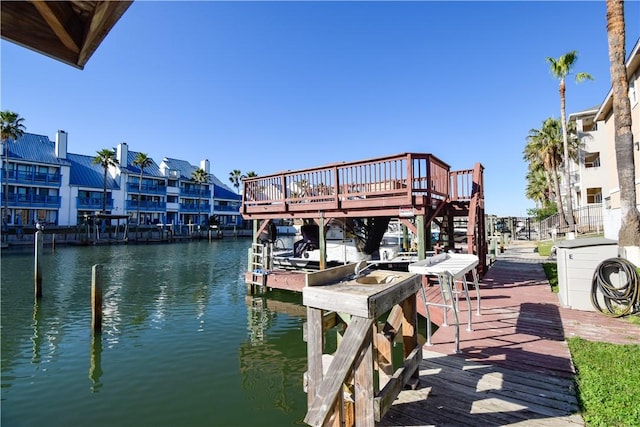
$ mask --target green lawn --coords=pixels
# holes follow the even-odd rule
[[[587,426],[594,427],[640,427],[640,345],[618,345],[584,340],[580,338],[571,338],[567,340],[576,372],[575,380],[577,388],[577,393],[583,417]],[[557,293],[557,263],[544,263],[543,267],[553,290]],[[640,322],[640,316],[632,315],[627,319],[631,324]],[[548,244],[548,251],[553,244]]]
[[[569,338],[568,343],[577,374],[575,378],[578,392],[578,397],[585,423],[589,426],[607,427],[612,426],[640,426],[640,345],[619,345],[587,341],[580,338]]]

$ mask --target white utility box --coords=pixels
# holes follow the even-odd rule
[[[562,241],[557,244],[557,264],[559,288],[559,300],[562,305],[571,309],[595,311],[591,301],[591,291],[593,276],[599,264],[604,260],[618,257],[618,248],[617,241],[603,238],[582,238]]]

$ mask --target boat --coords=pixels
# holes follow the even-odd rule
[[[338,219],[333,219],[325,226],[325,242],[326,262],[327,266],[333,266],[363,261],[390,260],[396,257],[401,251],[400,242],[376,237],[374,232],[371,232],[376,226],[369,227],[369,240],[364,236],[356,224]],[[286,248],[280,245],[277,237],[273,240],[271,262],[272,268],[289,269],[318,269],[320,262],[319,231],[318,225],[309,223],[300,226],[300,239],[294,242],[292,248]]]

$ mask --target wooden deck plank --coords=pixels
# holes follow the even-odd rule
[[[420,388],[414,391],[408,390],[403,391],[380,425],[390,426],[395,425],[522,425],[529,422],[533,425],[566,426],[584,425],[579,414],[570,379],[563,379],[564,385],[558,383],[559,379],[549,382],[544,375],[528,374],[529,384],[525,384],[521,373],[493,365],[465,361],[458,357],[425,351],[424,359],[420,366]],[[561,392],[569,387],[569,393]]]

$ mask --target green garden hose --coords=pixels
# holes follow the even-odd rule
[[[610,258],[601,262],[595,270],[592,282],[591,300],[595,309],[608,316],[615,317],[622,317],[636,312],[640,312],[640,276],[635,265],[626,259],[622,258]],[[617,273],[619,286],[615,286],[611,281],[612,275]]]

